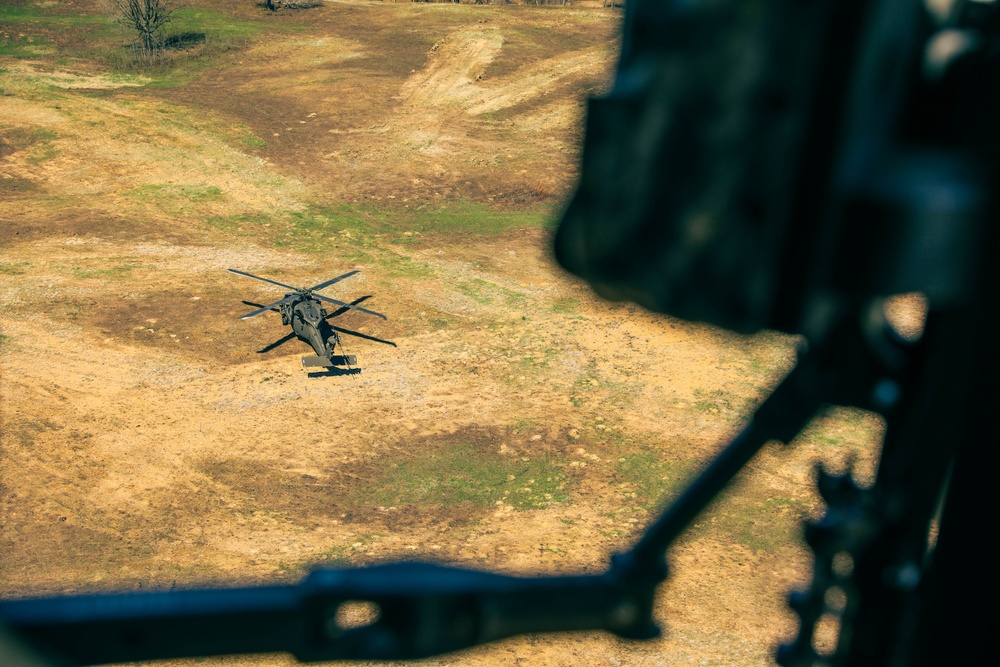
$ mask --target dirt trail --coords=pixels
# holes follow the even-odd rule
[[[421,71],[411,76],[402,86],[399,97],[404,104],[425,107],[441,107],[462,106],[466,100],[477,92],[474,82],[481,78],[502,47],[503,35],[497,27],[489,30],[475,29],[453,33],[435,44],[430,51],[427,64]]]
[[[394,145],[408,146],[421,156],[434,159],[425,171],[438,179],[450,180],[466,176],[438,164],[447,156],[448,162],[461,155],[486,155],[496,151],[487,138],[472,132],[474,125],[482,121],[481,117],[532,103],[543,104],[550,95],[556,102],[543,108],[544,123],[530,115],[522,121],[515,116],[502,123],[503,131],[527,133],[543,128],[556,137],[567,127],[580,122],[579,106],[567,104],[560,92],[574,89],[597,72],[607,71],[613,60],[613,52],[603,45],[563,54],[521,67],[512,73],[495,78],[484,78],[486,71],[502,50],[503,34],[499,28],[485,29],[477,27],[450,34],[431,48],[425,68],[410,76],[402,86],[398,96],[401,106],[388,122],[378,128],[379,134]]]
[[[416,107],[461,108],[471,115],[491,113],[556,93],[561,85],[571,86],[596,71],[604,71],[613,63],[614,55],[603,45],[563,54],[521,68],[511,74],[483,81],[484,74],[502,49],[503,37],[500,28],[487,31],[478,29],[453,33],[433,46],[426,66],[403,84],[399,96],[404,105]]]

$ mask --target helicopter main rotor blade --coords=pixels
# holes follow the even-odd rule
[[[241,317],[240,319],[248,319],[256,316],[273,309],[287,302],[300,298],[300,295],[294,294],[286,297],[278,301],[268,305]]]
[[[328,314],[325,319],[337,317],[349,311],[351,309],[346,307],[342,307]],[[371,295],[367,295],[358,298],[351,302],[350,301],[350,305],[355,306],[360,303],[372,297]]]
[[[298,288],[272,280],[264,278],[245,272],[229,268],[228,271],[235,274],[240,275],[286,288],[297,292],[302,291]]]
[[[354,331],[331,325],[331,328],[338,332],[385,344],[390,345],[394,347],[398,347],[396,343],[369,335]]]
[[[358,270],[354,270],[349,272],[342,275],[319,284],[309,289],[309,291],[314,291],[322,289],[342,280],[349,277],[361,272]]]
[[[294,332],[290,332],[290,333],[275,341],[261,349],[257,351],[258,354],[262,354],[274,349],[287,342],[296,338],[297,337]]]
[[[379,317],[386,321],[386,316],[380,313],[334,299],[316,294],[312,294],[313,298],[340,306],[356,310]]]

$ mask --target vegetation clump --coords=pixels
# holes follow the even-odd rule
[[[118,16],[118,22],[129,29],[136,32],[138,40],[138,48],[143,54],[150,56],[155,53],[165,45],[165,41],[162,35],[162,30],[167,23],[171,22],[173,14],[176,10],[176,6],[169,0],[110,0]]]
[[[557,462],[545,458],[507,457],[488,452],[467,442],[458,442],[447,445],[436,452],[402,459],[387,463],[376,483],[358,488],[353,497],[356,503],[380,506],[446,506],[467,504],[476,507],[489,508],[499,504],[511,505],[516,510],[540,509],[565,501],[568,497],[566,476]]]
[[[280,8],[289,9],[306,9],[318,7],[323,5],[323,0],[265,0],[263,5],[271,11],[276,11]]]

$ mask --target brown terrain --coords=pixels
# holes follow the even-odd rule
[[[585,98],[609,87],[621,12],[595,6],[536,7],[334,1],[309,10],[268,12],[249,0],[192,0],[170,29],[206,34],[152,66],[138,67],[122,54],[127,35],[99,2],[5,2],[0,13],[0,590],[6,596],[296,581],[313,565],[348,566],[417,558],[513,573],[598,572],[612,553],[627,548],[663,503],[713,456],[793,363],[792,339],[772,332],[746,337],[604,301],[555,265],[548,251],[552,220],[575,182]],[[832,408],[788,446],[770,445],[668,555],[672,572],[657,601],[664,638],[638,644],[599,634],[521,637],[424,663],[448,665],[768,665],[776,645],[796,631],[784,597],[808,577],[809,555],[798,538],[802,520],[823,512],[812,482],[817,461],[841,469],[853,455],[861,480],[872,479],[881,421],[867,412]],[[230,267],[306,286],[355,268],[362,272],[325,292],[388,314],[387,322],[354,312],[335,318],[338,325],[397,343],[398,348],[345,336],[361,367],[358,374],[307,373],[298,358],[310,352],[300,340],[257,353],[287,332],[274,313],[242,322],[238,316],[283,296],[281,289],[228,274]],[[251,656],[197,664],[289,665],[286,656]]]

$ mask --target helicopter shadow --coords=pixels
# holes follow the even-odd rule
[[[361,368],[341,368],[333,367],[323,371],[310,372],[306,374],[308,378],[336,377],[350,375],[356,375],[361,373]]]

